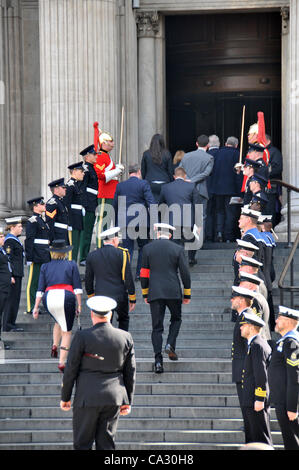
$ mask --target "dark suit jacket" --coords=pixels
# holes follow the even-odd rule
[[[185,223],[184,226],[193,227],[195,219],[195,205],[200,203],[199,198],[199,193],[196,187],[195,183],[191,183],[179,178],[172,182],[162,186],[159,200],[159,204],[165,203],[169,208],[172,204],[176,204],[180,206],[180,220],[182,226],[184,221],[188,222],[187,221],[187,217],[186,204],[190,209],[190,223]],[[172,226],[172,224],[177,225],[174,220],[172,211],[170,211],[169,216],[169,222]]]
[[[147,297],[149,302],[154,300],[163,299],[182,299],[181,285],[178,273],[179,271],[184,288],[184,298],[190,298],[191,294],[191,280],[189,270],[183,248],[173,241],[165,239],[160,239],[152,241],[143,248],[142,267],[140,273],[140,278],[143,297]]]
[[[61,395],[62,401],[70,401],[73,387],[76,381],[76,391],[73,405],[79,407],[113,405],[119,406],[132,403],[135,388],[136,368],[134,346],[130,333],[113,327],[110,323],[98,323],[91,328],[77,331],[72,341],[64,374]],[[85,356],[85,353],[98,355],[101,359]]]
[[[173,168],[172,157],[169,151],[165,150],[162,156],[162,161],[161,165],[156,164],[153,162],[151,154],[149,150],[148,150],[143,153],[141,164],[141,168],[142,178],[150,182],[154,181],[158,181],[169,182],[173,180]]]
[[[241,191],[243,176],[239,175],[238,176],[234,170],[234,166],[239,160],[239,150],[234,147],[221,147],[215,155],[214,159],[214,163],[213,170],[211,174],[210,191],[213,194],[218,195],[222,195],[241,196]]]
[[[135,287],[130,265],[128,251],[122,248],[116,248],[111,245],[102,245],[104,246],[89,253],[86,260],[85,286],[87,295],[90,296],[94,294],[107,296],[113,298],[117,303],[126,300],[128,293],[130,302],[136,302]]]
[[[135,176],[131,176],[125,181],[117,184],[113,201],[113,205],[115,212],[116,225],[122,227],[126,227],[131,220],[138,216],[138,214],[132,215],[127,214],[128,209],[134,204],[139,204],[146,208],[144,221],[140,215],[142,222],[140,223],[148,224],[148,210],[151,204],[155,204],[155,200],[152,193],[148,180],[142,180]],[[124,204],[119,197],[126,197]],[[120,209],[125,208],[125,213]]]

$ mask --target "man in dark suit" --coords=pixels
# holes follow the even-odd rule
[[[227,138],[225,145],[219,149],[214,160],[214,164],[210,186],[210,191],[214,196],[216,209],[216,241],[226,241],[230,242],[235,241],[237,233],[237,221],[240,214],[241,204],[231,204],[233,198],[241,198],[242,177],[234,171],[234,166],[239,160],[238,139],[232,136]]]
[[[86,260],[85,286],[88,297],[95,295],[107,295],[115,300],[117,303],[116,311],[118,316],[119,328],[128,331],[129,325],[129,312],[135,309],[136,301],[135,286],[130,266],[128,250],[119,247],[119,237],[120,227],[114,227],[101,233],[100,236],[103,241],[103,246],[89,253]]]
[[[266,340],[260,334],[261,328],[265,327],[265,322],[255,314],[245,312],[242,316],[240,323],[241,336],[247,340],[247,346],[248,350],[245,358],[242,379],[242,396],[241,403],[242,413],[247,417],[244,421],[245,429],[245,443],[252,442],[262,442],[272,446],[272,440],[270,428],[270,414],[269,391],[268,376],[267,369],[271,354],[271,348]]]
[[[182,321],[181,316],[181,310],[182,304],[189,304],[191,296],[191,280],[189,270],[183,248],[179,245],[170,240],[171,233],[175,228],[167,224],[156,224],[157,234],[157,239],[146,245],[143,250],[142,267],[140,273],[142,292],[145,303],[150,304],[150,308],[152,319],[152,341],[155,357],[155,373],[163,373],[162,342],[163,327],[166,305],[170,311],[171,317],[168,337],[165,351],[171,360],[177,360],[178,357],[175,351],[176,341]],[[182,297],[180,278],[179,280],[178,271],[180,274],[181,280],[184,287],[184,292]]]
[[[5,220],[9,233],[5,236],[4,248],[8,256],[14,281],[11,285],[9,296],[6,305],[4,314],[3,329],[5,331],[22,331],[24,330],[15,324],[17,318],[21,295],[22,281],[24,274],[24,259],[25,255],[24,248],[19,238],[22,233],[22,217],[11,217],[6,219]]]
[[[76,390],[73,405],[73,437],[75,450],[91,450],[94,442],[97,450],[115,450],[114,442],[116,433],[119,415],[126,415],[130,413],[135,389],[136,369],[134,346],[131,334],[115,328],[111,324],[112,311],[116,306],[116,302],[111,298],[100,296],[96,296],[88,299],[87,304],[91,311],[91,319],[93,324],[91,328],[77,331],[71,345],[63,378],[60,406],[62,410],[67,411],[71,409],[71,397],[73,387],[76,381]]]
[[[166,214],[162,217],[162,221],[167,222],[176,228],[174,241],[177,241],[183,245],[185,241],[191,242],[194,237],[192,233],[193,226],[195,222],[195,209],[197,204],[200,204],[200,196],[195,184],[190,182],[186,181],[187,174],[183,167],[177,167],[175,170],[174,181],[163,186],[160,193],[159,204],[166,204],[168,207],[167,215],[169,216],[166,221]],[[194,250],[189,250],[189,264],[193,265],[197,263],[195,259],[196,251]]]
[[[128,250],[130,255],[132,261],[135,238],[138,246],[138,256],[136,270],[136,278],[139,280],[143,246],[148,242],[149,228],[149,210],[152,204],[156,204],[148,181],[141,179],[141,172],[140,168],[137,164],[129,166],[129,178],[125,181],[118,183],[115,192],[113,202],[113,206],[115,213],[115,224],[121,228],[122,234],[122,246]],[[133,221],[137,221],[135,225],[132,225]]]

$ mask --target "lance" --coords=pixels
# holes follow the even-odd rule
[[[124,116],[124,107],[122,107],[121,125],[120,136],[120,141],[119,158],[119,164],[121,164],[122,153],[122,149],[123,133]]]
[[[240,150],[239,163],[242,163],[243,144],[244,129],[245,111],[245,105],[243,105],[242,120],[241,131],[240,146]]]

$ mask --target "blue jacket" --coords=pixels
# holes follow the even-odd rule
[[[195,212],[195,205],[200,203],[199,198],[199,193],[194,183],[187,182],[180,178],[179,178],[172,182],[162,186],[160,195],[159,204],[166,204],[168,207],[174,204],[180,205],[180,215],[181,225],[183,225],[184,217],[184,213],[187,219],[188,216],[184,210],[185,205],[191,206],[191,215],[190,226],[192,227],[194,223],[195,217],[194,210]],[[173,219],[173,215],[170,210],[169,217],[169,223],[177,225]]]
[[[239,160],[239,150],[234,147],[220,147],[216,153],[214,159],[214,165],[211,177],[210,188],[211,194],[219,195],[223,195],[240,196],[243,178],[243,175],[237,175],[234,170],[234,166]]]
[[[125,181],[118,183],[113,200],[113,205],[115,212],[115,221],[117,226],[123,227],[128,225],[131,220],[139,215],[132,210],[133,215],[128,215],[128,209],[134,204],[139,204],[146,208],[146,215],[148,214],[148,210],[151,204],[155,204],[156,203],[154,198],[148,181],[140,179],[134,176],[131,176]],[[144,222],[145,223],[149,222],[147,218]],[[119,199],[119,197],[125,197],[125,199]]]

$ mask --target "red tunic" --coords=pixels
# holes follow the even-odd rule
[[[108,153],[102,150],[101,150],[94,165],[94,167],[98,177],[98,198],[107,198],[113,199],[115,191],[119,179],[115,178],[106,183],[105,171],[116,169],[115,165]]]

